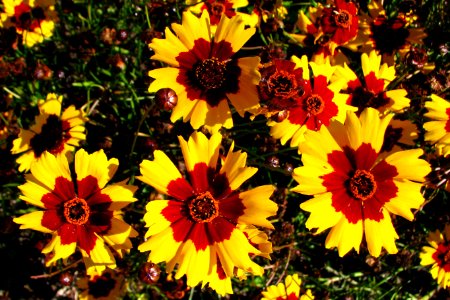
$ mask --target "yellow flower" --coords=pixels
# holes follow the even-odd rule
[[[126,289],[126,282],[125,278],[122,273],[117,273],[110,269],[106,269],[101,275],[97,275],[92,278],[87,277],[83,277],[79,279],[76,283],[77,287],[82,291],[79,296],[79,300],[99,300],[118,299],[123,296]]]
[[[52,234],[52,239],[41,252],[52,255],[47,263],[48,266],[59,259],[65,259],[74,253],[78,247],[81,252],[86,265],[88,274],[94,276],[102,273],[106,267],[115,268],[115,259],[110,249],[114,250],[120,255],[132,247],[129,237],[135,237],[138,233],[122,220],[120,209],[137,200],[132,196],[137,187],[127,185],[123,182],[106,186],[115,173],[118,167],[118,160],[114,158],[109,160],[102,150],[89,155],[82,149],[75,153],[75,174],[71,174],[67,158],[63,155],[55,156],[46,151],[42,154],[41,159],[31,165],[31,175],[26,175],[27,182],[19,187],[22,193],[21,199],[42,209],[13,219],[15,223],[21,224],[20,229],[31,229]],[[75,183],[72,178],[77,178]]]
[[[149,46],[155,51],[154,59],[167,63],[170,67],[156,69],[149,72],[149,76],[155,79],[149,87],[149,92],[155,92],[162,88],[172,88],[178,96],[178,102],[172,112],[171,119],[173,123],[182,117],[184,122],[190,121],[195,130],[204,124],[210,131],[216,131],[222,127],[229,128],[233,126],[228,100],[232,103],[237,112],[242,116],[247,111],[256,108],[260,105],[256,87],[260,79],[260,75],[257,69],[260,59],[256,57],[235,58],[234,54],[242,47],[255,32],[255,28],[246,29],[240,17],[236,16],[231,19],[223,15],[213,39],[210,34],[210,21],[207,11],[204,11],[199,19],[190,12],[183,13],[182,25],[172,23],[172,29],[177,35],[167,28],[165,32],[166,39],[153,39]]]
[[[290,300],[294,300],[298,299],[303,300],[315,299],[310,289],[306,290],[304,294],[300,295],[300,289],[302,282],[297,273],[293,275],[288,275],[285,279],[285,283],[280,283],[277,285],[272,285],[267,287],[267,291],[262,292],[263,298],[260,300],[280,300],[285,299]]]
[[[14,26],[18,34],[22,36],[23,42],[26,46],[31,47],[38,43],[42,42],[47,38],[52,36],[57,18],[55,7],[55,0],[3,0],[4,9],[5,13],[1,14],[0,27],[9,27]]]
[[[381,55],[377,55],[374,50],[368,55],[364,53],[361,56],[362,69],[364,77],[360,80],[356,74],[345,64],[343,66],[337,66],[334,79],[341,80],[344,78],[346,82],[344,93],[349,94],[346,103],[357,108],[359,113],[367,107],[372,107],[377,109],[382,113],[389,111],[398,112],[410,106],[410,101],[406,96],[408,92],[404,89],[387,90],[388,85],[395,79],[395,66],[390,67],[385,63],[381,65]]]
[[[145,236],[147,240],[138,247],[139,251],[151,251],[148,260],[155,263],[166,262],[167,272],[171,272],[177,264],[176,280],[186,274],[188,286],[193,287],[202,281],[204,285],[210,281],[210,287],[221,293],[232,293],[228,283],[218,282],[217,276],[224,278],[234,276],[236,268],[257,275],[263,274],[263,268],[252,261],[248,255],[252,254],[261,255],[262,251],[256,248],[242,230],[239,229],[239,225],[253,225],[274,228],[267,218],[275,214],[278,206],[269,199],[274,190],[272,185],[260,186],[244,192],[237,191],[241,184],[256,173],[256,168],[246,167],[246,154],[239,151],[233,152],[233,144],[221,165],[218,161],[222,137],[219,133],[213,134],[209,140],[203,133],[194,132],[188,141],[179,138],[190,183],[185,179],[165,154],[161,150],[154,151],[154,161],[144,160],[140,166],[142,175],[137,178],[152,186],[160,192],[170,196],[170,200],[153,200],[146,205],[147,212],[144,217],[148,231]]]
[[[358,118],[354,112],[348,112],[345,124],[334,122],[328,131],[325,127],[317,132],[310,131],[305,137],[306,141],[301,146],[303,166],[295,169],[293,177],[300,184],[292,190],[307,195],[314,196],[300,205],[302,209],[311,213],[306,223],[308,229],[317,228],[317,234],[331,227],[324,246],[328,248],[338,247],[340,257],[344,255],[353,248],[358,252],[364,235],[370,255],[379,256],[382,248],[386,249],[388,253],[397,253],[395,241],[398,237],[391,220],[390,212],[410,220],[415,219],[411,209],[417,209],[425,201],[420,191],[425,177],[431,170],[430,165],[424,160],[419,158],[423,153],[422,148],[395,152],[383,159],[379,156],[384,140],[385,131],[393,115],[380,118],[378,111],[368,107]]]
[[[85,113],[81,110],[77,110],[74,106],[70,106],[61,113],[62,96],[58,96],[55,94],[48,94],[46,101],[42,100],[39,104],[40,115],[36,116],[35,120],[35,124],[28,129],[21,129],[18,138],[13,141],[13,146],[11,150],[12,154],[21,154],[16,160],[19,165],[19,172],[28,171],[33,161],[39,159],[44,152],[47,151],[53,154],[60,154],[69,155],[79,143],[85,139],[85,129],[84,124],[87,120]]]
[[[271,127],[270,133],[274,138],[279,139],[283,145],[290,139],[290,147],[298,147],[304,140],[304,134],[308,131],[318,131],[324,126],[328,126],[332,120],[344,121],[346,109],[354,109],[344,103],[348,95],[338,93],[345,83],[342,79],[331,84],[329,82],[335,69],[328,63],[319,65],[313,62],[309,63],[305,55],[300,59],[294,56],[291,61],[274,60],[274,71],[268,73],[270,76],[265,77],[264,83],[260,84],[261,98],[268,102],[269,109],[274,109],[286,113],[286,118],[279,122],[271,121],[267,124]],[[311,79],[308,65],[311,66],[313,76]]]
[[[445,228],[444,233],[442,233],[438,230],[429,234],[428,241],[431,246],[424,246],[420,255],[421,261],[421,265],[427,266],[428,265],[432,265],[430,271],[433,278],[436,279],[439,285],[444,288],[450,287],[450,225],[446,225]]]
[[[450,154],[450,103],[446,100],[438,96],[433,94],[430,101],[425,102],[425,108],[429,111],[423,115],[431,120],[423,124],[423,126],[426,132],[425,135],[425,141],[435,143],[439,154],[440,155],[446,156]]]

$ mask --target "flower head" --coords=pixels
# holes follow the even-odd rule
[[[438,154],[446,156],[450,153],[450,103],[446,100],[438,96],[433,94],[430,101],[425,102],[425,108],[429,111],[423,115],[431,120],[423,124],[423,126],[426,132],[425,135],[425,140],[436,144]]]
[[[304,140],[303,134],[307,131],[317,131],[323,126],[328,126],[331,120],[337,119],[343,122],[345,116],[345,112],[349,107],[344,103],[346,95],[338,93],[344,82],[337,82],[333,84],[328,84],[334,69],[329,63],[321,65],[310,62],[314,77],[310,78],[307,58],[304,56],[300,59],[293,57],[292,62],[275,60],[273,72],[269,73],[263,79],[260,85],[261,89],[262,98],[267,105],[269,110],[277,112],[282,111],[285,113],[286,117],[278,122],[274,121],[269,122],[271,129],[270,133],[275,139],[280,139],[282,144],[284,144],[291,139],[290,145],[297,148]]]
[[[98,300],[117,299],[123,296],[126,286],[126,282],[125,278],[123,274],[117,273],[110,269],[106,269],[102,274],[96,275],[92,278],[87,277],[83,277],[78,280],[76,284],[81,291],[79,298],[81,300]]]
[[[408,21],[409,17],[401,13],[394,16],[387,16],[379,0],[374,0],[368,5],[369,13],[361,18],[358,38],[354,40],[359,42],[358,46],[362,45],[361,51],[368,52],[372,50],[376,50],[378,54],[383,55],[383,60],[391,65],[394,63],[394,57],[397,52],[403,57],[409,50],[412,44],[422,44],[423,40],[426,36],[423,29],[411,26],[411,22]],[[355,48],[356,44],[351,47]]]
[[[87,120],[83,111],[76,109],[73,105],[70,106],[61,113],[62,97],[55,94],[48,94],[46,101],[42,100],[39,104],[40,115],[36,116],[35,120],[35,124],[28,129],[21,129],[18,138],[13,141],[13,146],[11,150],[12,154],[21,154],[16,160],[19,165],[19,171],[28,171],[33,161],[38,160],[46,150],[53,154],[61,154],[68,155],[79,143],[85,139],[85,129],[84,124]]]
[[[450,225],[446,225],[443,234],[438,230],[429,234],[428,241],[431,246],[424,246],[420,255],[421,261],[421,265],[428,266],[426,265],[431,265],[430,273],[434,279],[436,279],[439,285],[444,288],[450,287]]]
[[[7,27],[14,26],[18,34],[22,36],[24,44],[30,47],[42,42],[47,38],[52,36],[57,18],[54,5],[55,5],[55,0],[45,0],[41,1],[33,0],[3,0],[3,2],[5,13],[0,16],[0,27]]]
[[[317,233],[332,228],[326,240],[326,248],[337,247],[341,257],[353,248],[358,251],[364,235],[369,252],[372,256],[379,256],[383,246],[389,253],[397,253],[395,239],[398,238],[390,218],[390,213],[399,215],[409,220],[413,220],[412,208],[417,209],[425,201],[420,190],[425,177],[432,170],[427,162],[419,158],[424,152],[420,149],[414,149],[394,152],[382,160],[379,156],[383,143],[386,129],[393,115],[381,119],[377,110],[370,108],[363,111],[359,119],[353,112],[348,112],[345,124],[334,122],[328,131],[325,127],[317,132],[308,132],[305,143],[300,144],[303,166],[295,169],[293,176],[299,184],[293,191],[315,197],[299,205],[302,209],[311,213],[306,225],[308,229],[317,228]]]
[[[120,255],[131,247],[130,237],[135,237],[138,233],[122,220],[120,209],[137,200],[133,197],[136,187],[127,185],[122,182],[106,186],[108,182],[112,178],[118,167],[118,160],[113,158],[109,160],[102,150],[89,155],[81,148],[75,155],[75,176],[72,176],[67,159],[63,154],[55,156],[47,151],[43,153],[41,159],[33,163],[31,167],[31,174],[26,176],[27,182],[19,187],[22,193],[21,199],[42,209],[16,218],[13,221],[21,225],[20,229],[32,229],[52,234],[52,239],[41,252],[54,255],[47,261],[47,266],[61,258],[65,259],[74,253],[78,247],[82,254],[90,276],[94,276],[101,273],[106,267],[115,268],[115,259],[110,249],[114,250]]]
[[[385,63],[381,65],[381,55],[377,55],[375,51],[371,51],[369,55],[364,53],[361,56],[362,69],[364,78],[359,78],[345,63],[343,67],[338,65],[336,68],[335,78],[339,80],[346,79],[344,93],[348,93],[347,104],[358,108],[358,113],[360,113],[367,107],[371,107],[376,109],[383,113],[388,110],[397,112],[410,106],[410,101],[406,96],[408,92],[404,89],[387,90],[387,86],[395,79],[395,66],[390,67]]]
[[[288,275],[285,279],[285,283],[279,283],[278,285],[274,285],[268,286],[266,291],[262,292],[262,296],[263,296],[262,300],[283,300],[281,299],[292,300],[298,299],[303,300],[309,300],[314,299],[314,297],[309,289],[304,293],[300,294],[300,290],[302,282],[297,273],[293,275]]]
[[[239,227],[239,225],[253,225],[274,228],[266,218],[275,214],[277,210],[276,204],[268,199],[275,188],[270,185],[262,186],[243,192],[237,191],[241,184],[253,175],[258,169],[245,166],[247,154],[233,151],[233,144],[221,165],[218,163],[220,146],[222,138],[219,133],[213,134],[209,140],[202,133],[194,132],[188,141],[179,138],[190,182],[183,178],[174,165],[162,151],[156,149],[153,161],[144,160],[140,166],[142,175],[139,179],[152,186],[162,193],[169,195],[170,200],[152,200],[147,205],[144,219],[149,229],[146,235],[147,240],[139,246],[139,251],[150,251],[149,260],[155,263],[166,262],[167,271],[171,272],[178,263],[178,267],[175,278],[179,278],[186,273],[188,286],[194,287],[200,282],[206,283],[211,282],[210,287],[217,289],[219,293],[232,292],[223,285],[216,284],[217,277],[214,273],[220,274],[221,278],[233,277],[236,268],[258,275],[262,275],[263,269],[249,258],[249,253],[260,255],[262,251],[257,249]]]
[[[203,125],[213,131],[217,131],[220,127],[231,128],[233,124],[227,99],[231,102],[241,116],[247,111],[259,107],[259,102],[256,87],[260,79],[260,75],[257,70],[260,58],[254,57],[235,58],[234,54],[240,49],[255,32],[254,28],[245,29],[244,24],[238,15],[230,19],[226,16],[222,17],[213,39],[210,34],[210,22],[208,14],[205,10],[199,19],[190,12],[184,12],[182,24],[171,24],[176,36],[167,28],[165,32],[166,39],[153,39],[150,47],[156,52],[152,58],[167,63],[170,67],[153,70],[149,72],[149,76],[155,78],[149,88],[149,92],[155,92],[162,88],[172,88],[178,96],[178,103],[173,109],[171,119],[174,122],[182,116],[185,122],[190,120],[192,126],[196,129]]]

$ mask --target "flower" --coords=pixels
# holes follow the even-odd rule
[[[100,300],[117,299],[121,297],[125,291],[126,287],[126,282],[125,278],[122,273],[117,273],[107,268],[101,275],[97,275],[92,278],[87,277],[83,277],[78,280],[76,284],[81,291],[79,298],[81,300]]]
[[[407,15],[400,13],[395,16],[387,17],[386,13],[383,8],[381,2],[374,0],[368,4],[369,13],[362,16],[361,19],[358,37],[354,40],[360,44],[349,46],[354,49],[359,48],[360,51],[367,53],[374,49],[379,54],[383,56],[383,61],[393,66],[395,53],[399,53],[402,58],[409,50],[412,44],[423,44],[423,39],[427,36],[424,32],[423,28],[414,28],[408,20],[410,19]]]
[[[269,126],[271,126],[270,134],[275,138],[280,140],[283,145],[289,140],[291,147],[298,147],[304,140],[304,135],[306,131],[318,131],[322,126],[328,126],[331,120],[337,119],[343,122],[345,118],[345,111],[350,107],[345,104],[346,95],[340,94],[339,91],[345,82],[341,81],[337,81],[332,84],[328,83],[335,68],[331,67],[329,63],[321,65],[310,62],[314,77],[310,78],[309,74],[308,63],[306,56],[299,59],[293,55],[292,62],[276,60],[274,62],[274,71],[264,78],[261,83],[262,99],[269,103],[268,107],[272,110],[284,111],[286,115],[285,119],[279,122],[273,121],[269,121]]]
[[[132,202],[136,201],[133,195],[137,188],[121,182],[106,186],[115,173],[118,167],[118,160],[114,158],[108,160],[102,149],[89,155],[82,148],[75,153],[75,172],[76,182],[72,178],[67,158],[60,154],[56,156],[46,151],[42,154],[41,159],[33,163],[31,167],[31,175],[26,175],[27,182],[19,187],[22,193],[21,199],[42,209],[14,218],[14,222],[21,224],[20,229],[31,229],[52,234],[52,239],[41,252],[52,255],[46,265],[50,265],[59,259],[69,257],[79,248],[83,257],[89,275],[94,276],[102,273],[106,267],[115,268],[115,259],[110,249],[114,250],[120,255],[131,247],[130,237],[136,236],[137,232],[129,225],[122,220],[120,210]]]
[[[300,9],[297,25],[301,34],[292,34],[292,37],[300,42],[300,43],[313,49],[313,61],[319,63],[326,61],[331,56],[337,56],[341,53],[335,49],[339,46],[344,46],[357,37],[359,20],[357,8],[353,2],[342,0],[335,0],[334,3],[328,3],[327,7],[320,4],[316,7],[309,7],[308,16]],[[338,60],[344,59],[339,57]]]
[[[152,58],[167,63],[170,67],[156,69],[149,72],[149,76],[155,78],[149,88],[149,92],[155,92],[162,88],[172,88],[178,96],[178,102],[172,112],[171,119],[173,123],[182,116],[185,123],[188,119],[195,130],[204,125],[213,132],[222,127],[229,128],[233,126],[230,109],[227,100],[231,102],[239,114],[243,116],[245,111],[257,108],[259,104],[256,86],[261,78],[257,69],[260,59],[256,57],[235,58],[234,55],[255,32],[254,28],[244,29],[244,25],[240,17],[236,16],[230,19],[223,15],[213,39],[210,35],[210,23],[207,11],[204,11],[199,19],[189,12],[183,13],[182,25],[172,23],[172,29],[178,35],[176,36],[167,28],[165,32],[166,39],[153,39],[149,46],[156,52]]]
[[[342,66],[336,66],[335,78],[341,80],[345,77],[346,83],[344,93],[348,93],[347,104],[358,108],[358,113],[360,113],[367,107],[372,107],[377,109],[382,113],[389,111],[398,112],[410,106],[410,100],[406,98],[407,92],[405,89],[386,90],[388,85],[395,79],[395,66],[390,67],[385,63],[381,65],[381,55],[377,55],[374,50],[368,55],[364,53],[361,56],[361,61],[364,78],[360,80],[354,72],[345,63],[343,68]]]
[[[62,97],[52,93],[47,95],[46,101],[41,100],[39,104],[40,115],[36,116],[35,120],[35,124],[28,129],[21,129],[18,138],[13,141],[13,146],[11,150],[12,154],[21,154],[16,160],[19,165],[19,172],[28,171],[33,161],[39,159],[46,150],[53,154],[60,154],[68,155],[81,141],[85,140],[85,129],[84,124],[87,120],[85,114],[82,110],[78,110],[72,105],[70,106],[61,113]]]
[[[44,0],[40,1],[34,0],[3,0],[4,10],[6,12],[0,15],[0,27],[9,27],[14,26],[18,34],[22,36],[23,42],[26,46],[31,47],[38,43],[42,42],[47,38],[52,36],[57,17],[54,5],[55,5],[55,0]]]
[[[242,192],[237,191],[242,183],[255,174],[256,168],[246,167],[246,154],[239,151],[233,152],[234,143],[222,163],[218,164],[219,153],[222,137],[219,133],[214,133],[209,140],[203,133],[194,132],[188,141],[179,138],[190,183],[184,178],[165,154],[159,150],[154,151],[154,161],[145,160],[139,165],[142,175],[136,178],[152,186],[160,192],[170,196],[170,200],[152,200],[147,205],[144,219],[149,229],[145,236],[147,240],[138,247],[139,251],[151,251],[148,260],[155,263],[166,262],[166,272],[171,272],[178,263],[178,268],[175,276],[176,280],[186,274],[188,286],[193,287],[203,281],[203,286],[207,283],[220,293],[229,293],[233,291],[216,282],[214,272],[219,272],[223,278],[234,276],[236,268],[258,275],[263,274],[263,268],[252,261],[248,255],[252,254],[261,255],[261,251],[257,249],[239,227],[239,225],[255,225],[273,229],[272,225],[266,218],[275,214],[278,206],[269,199],[274,190],[274,186],[266,185]]]
[[[267,287],[267,291],[262,292],[263,298],[260,300],[279,300],[283,299],[292,300],[298,299],[303,300],[315,299],[310,289],[307,289],[305,293],[300,294],[300,289],[302,282],[297,273],[293,275],[286,276],[284,284],[280,283],[277,285],[272,285]]]
[[[410,220],[414,219],[411,209],[417,209],[425,201],[420,191],[425,177],[431,170],[430,165],[424,160],[419,158],[423,153],[423,149],[414,149],[395,152],[381,160],[379,155],[384,139],[385,131],[393,115],[380,118],[378,111],[372,108],[368,108],[361,113],[359,119],[354,112],[347,112],[347,118],[344,124],[334,122],[328,131],[324,126],[319,132],[310,131],[305,137],[306,141],[300,146],[301,150],[303,166],[294,170],[293,177],[300,184],[293,191],[313,196],[313,198],[302,203],[300,207],[311,214],[305,224],[308,229],[317,228],[317,234],[331,227],[324,246],[328,248],[337,247],[341,257],[353,248],[358,252],[364,234],[369,252],[372,256],[378,257],[383,246],[389,254],[398,252],[394,241],[398,237],[391,220],[390,212]]]
[[[432,93],[431,97],[431,101],[425,101],[425,108],[429,111],[423,115],[431,120],[424,123],[423,127],[426,131],[425,136],[425,141],[435,143],[437,148],[438,154],[446,156],[450,154],[450,103],[444,99]]]
[[[438,230],[429,234],[428,239],[430,246],[424,246],[420,255],[421,261],[421,265],[425,266],[432,265],[430,271],[433,278],[436,279],[439,285],[444,288],[450,287],[450,225],[447,224],[444,229],[444,233],[442,233]]]
[[[245,7],[249,4],[247,0],[209,0],[205,1],[191,0],[187,0],[186,3],[189,6],[189,10],[194,13],[200,15],[204,9],[207,11],[210,17],[211,32],[215,33],[218,24],[219,24],[222,17],[224,15],[229,18],[231,18],[236,15],[240,15],[244,20],[251,19],[250,15],[238,12],[236,12],[236,9]]]

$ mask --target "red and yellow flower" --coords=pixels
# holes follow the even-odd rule
[[[395,79],[395,66],[390,67],[385,63],[381,65],[381,55],[377,55],[375,51],[371,51],[369,55],[365,54],[361,54],[361,60],[363,75],[364,77],[360,80],[356,74],[349,68],[347,64],[343,66],[337,66],[334,78],[340,81],[343,77],[346,82],[343,93],[348,93],[347,104],[358,108],[358,113],[362,112],[367,107],[371,107],[376,109],[383,113],[387,111],[399,112],[410,106],[410,101],[406,96],[408,92],[404,89],[387,90],[387,86]]]
[[[18,34],[22,36],[23,42],[26,46],[31,47],[38,43],[42,42],[46,39],[52,36],[55,26],[55,21],[57,20],[57,16],[54,5],[55,5],[55,0],[43,0],[39,1],[35,0],[3,0],[4,9],[5,13],[0,14],[0,27],[9,27],[14,26]]]
[[[260,85],[261,97],[267,105],[269,110],[280,113],[286,117],[280,121],[269,121],[269,126],[271,126],[270,134],[275,138],[280,140],[283,146],[289,139],[291,147],[298,147],[304,140],[304,134],[308,131],[317,131],[323,126],[328,126],[331,120],[336,119],[343,122],[345,118],[345,111],[352,108],[345,104],[346,95],[339,93],[345,82],[339,80],[329,85],[329,81],[334,71],[335,67],[331,67],[329,63],[320,65],[313,62],[308,63],[310,64],[314,78],[310,78],[307,58],[304,56],[300,59],[294,56],[292,62],[288,61],[275,60],[273,71],[268,73]]]
[[[425,101],[425,108],[429,111],[423,115],[431,120],[423,124],[423,126],[426,132],[425,135],[425,141],[431,142],[436,144],[437,151],[439,155],[446,156],[450,154],[450,103],[446,100],[438,96],[433,94],[431,97],[431,101]]]
[[[78,288],[81,292],[78,299],[81,300],[100,300],[117,299],[122,298],[124,294],[127,286],[125,278],[122,273],[118,273],[110,269],[106,269],[102,274],[94,276],[93,278],[85,277],[79,279],[76,284]]]
[[[236,268],[260,276],[264,270],[250,259],[249,254],[261,255],[262,251],[256,248],[251,241],[239,227],[239,225],[253,225],[274,228],[267,218],[275,214],[278,206],[269,199],[274,190],[272,185],[260,186],[244,192],[237,191],[241,184],[255,174],[256,168],[246,167],[246,154],[239,151],[233,153],[233,144],[221,164],[218,163],[219,153],[222,137],[219,133],[214,133],[209,140],[203,133],[194,132],[188,141],[179,138],[190,183],[185,179],[165,154],[159,150],[154,151],[154,161],[144,160],[140,166],[142,175],[137,178],[154,187],[160,192],[169,196],[169,200],[152,200],[147,205],[144,219],[149,229],[145,236],[147,240],[139,246],[139,251],[151,251],[148,260],[155,263],[166,262],[166,268],[169,273],[178,265],[175,278],[179,278],[186,273],[188,286],[193,287],[202,282],[222,293],[228,293],[232,290],[218,280],[235,276]]]
[[[369,12],[361,17],[358,38],[354,40],[359,43],[349,47],[367,53],[372,50],[376,50],[378,54],[383,55],[383,61],[389,64],[393,66],[395,54],[399,53],[402,58],[409,50],[412,45],[417,44],[423,44],[423,39],[427,36],[423,29],[412,26],[411,17],[401,13],[392,17],[388,17],[380,1],[372,0],[368,6]]]
[[[194,13],[199,15],[205,10],[209,13],[210,19],[211,30],[214,34],[219,23],[223,15],[229,18],[239,15],[245,20],[250,19],[250,15],[235,11],[239,8],[245,7],[249,4],[247,0],[209,0],[205,1],[191,0],[187,0],[186,3],[189,7],[190,5],[189,10]]]
[[[55,94],[48,94],[46,100],[41,100],[39,104],[40,115],[36,116],[35,120],[35,124],[28,129],[21,129],[18,138],[13,141],[13,146],[11,150],[12,154],[20,154],[16,161],[19,165],[19,172],[28,171],[33,161],[38,160],[46,150],[54,155],[58,154],[69,155],[79,143],[85,139],[85,129],[84,124],[87,120],[86,115],[82,110],[77,109],[72,105],[70,106],[61,113],[62,97]]]
[[[325,6],[320,4],[316,7],[309,7],[309,17],[302,11],[299,12],[297,25],[301,33],[291,35],[304,45],[312,47],[314,54],[312,60],[319,63],[324,61],[330,56],[334,56],[338,54],[335,48],[346,44],[357,37],[359,20],[358,19],[358,11],[356,6],[352,1],[336,0],[332,3],[329,3]]]
[[[27,182],[19,187],[22,193],[21,199],[42,209],[13,219],[19,224],[21,229],[31,229],[52,234],[52,239],[41,252],[50,255],[46,265],[51,265],[59,259],[66,259],[75,252],[77,248],[81,251],[89,276],[94,276],[102,273],[106,267],[115,268],[115,259],[111,249],[121,255],[132,247],[129,238],[137,235],[136,231],[121,219],[121,209],[137,200],[132,196],[137,188],[133,186],[127,185],[123,182],[107,185],[115,173],[118,167],[118,160],[114,158],[108,160],[102,149],[90,155],[80,148],[75,155],[75,174],[71,174],[66,156],[60,154],[56,156],[46,151],[42,155],[40,159],[31,165],[31,175],[26,175]]]
[[[438,283],[441,287],[446,288],[450,287],[450,225],[446,225],[443,234],[438,230],[429,234],[428,239],[430,246],[424,246],[420,255],[421,261],[421,265],[427,266],[431,265],[430,272],[433,278],[437,280]]]
[[[299,277],[297,273],[293,275],[289,275],[285,278],[285,282],[274,285],[268,286],[266,291],[262,292],[262,296],[261,300],[280,300],[284,299],[289,300],[310,300],[314,298],[310,289],[308,289],[303,293],[300,292],[302,281]]]
[[[211,131],[215,131],[222,127],[229,128],[233,126],[228,100],[242,117],[245,112],[259,107],[259,100],[256,87],[260,79],[260,75],[257,69],[260,59],[256,57],[235,58],[235,54],[248,40],[255,33],[255,28],[246,29],[241,18],[237,16],[230,19],[226,15],[222,17],[213,38],[211,36],[209,15],[205,10],[199,19],[190,12],[183,13],[182,25],[178,24],[172,24],[172,29],[176,34],[167,28],[165,32],[166,39],[153,39],[149,46],[155,51],[154,59],[167,63],[169,67],[149,71],[149,76],[155,79],[149,87],[149,92],[155,92],[162,88],[172,88],[178,96],[178,102],[172,112],[171,119],[173,123],[182,117],[185,122],[189,120],[195,130],[204,125]]]
[[[328,131],[324,126],[319,132],[311,131],[305,135],[306,142],[300,145],[303,166],[294,170],[293,177],[300,184],[292,190],[307,195],[314,196],[299,206],[304,210],[311,213],[306,223],[308,229],[316,228],[318,234],[331,227],[325,243],[327,248],[337,247],[341,257],[354,248],[358,253],[364,235],[370,255],[379,256],[382,248],[386,249],[388,253],[397,253],[395,241],[398,237],[391,220],[390,213],[398,215],[410,220],[415,219],[411,209],[418,209],[424,200],[421,190],[425,177],[431,170],[430,165],[425,160],[418,158],[424,153],[421,148],[395,152],[381,160],[379,156],[384,140],[385,131],[393,115],[380,118],[378,111],[368,107],[358,118],[354,112],[347,112],[347,118],[344,124],[334,122]]]

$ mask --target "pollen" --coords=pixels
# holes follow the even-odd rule
[[[304,104],[304,110],[311,115],[315,115],[314,116],[319,114],[323,111],[324,107],[324,102],[322,98],[318,95],[314,94],[305,99]]]
[[[225,76],[227,69],[226,62],[220,61],[216,58],[212,57],[214,58],[205,59],[201,61],[194,65],[194,69],[193,69],[196,79],[201,86],[206,89],[216,89],[220,88],[224,85],[225,81]]]
[[[211,5],[211,13],[219,18],[221,17],[225,10],[225,5],[217,1],[212,4]]]
[[[212,221],[216,217],[218,216],[219,212],[219,208],[218,203],[209,192],[205,192],[200,194],[195,198],[190,201],[189,206],[189,211],[190,215],[195,222],[199,223],[203,223]]]
[[[337,26],[339,26],[343,28],[350,28],[350,27],[352,23],[352,16],[348,11],[344,10],[339,10],[339,12],[336,11],[334,17],[335,22]]]
[[[376,193],[377,185],[374,177],[369,171],[363,170],[358,169],[351,178],[349,182],[349,190],[351,195],[355,198],[363,201],[369,199]]]
[[[75,197],[77,198],[75,198],[64,203],[64,215],[67,221],[68,222],[75,225],[81,225],[85,224],[88,220],[90,215],[90,209],[87,203],[84,199]]]
[[[283,70],[278,70],[270,76],[267,82],[267,87],[269,92],[273,94],[274,96],[286,99],[294,97],[299,94],[298,86],[296,80],[295,75],[289,73]]]

